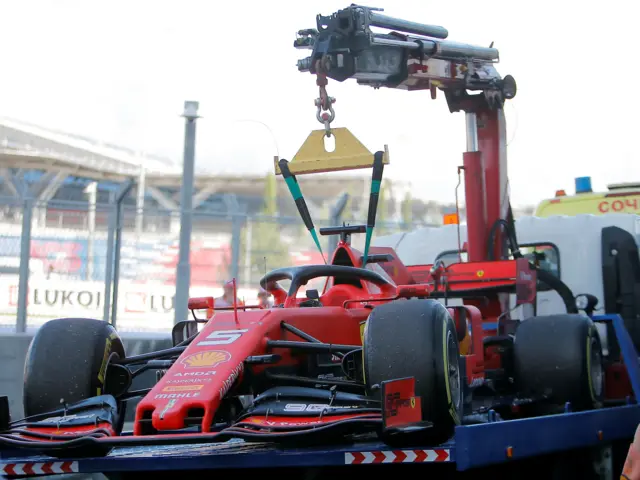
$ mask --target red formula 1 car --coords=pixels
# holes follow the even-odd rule
[[[29,350],[25,368],[24,421],[13,422],[0,436],[0,445],[37,448],[51,454],[98,455],[120,445],[215,441],[238,437],[248,440],[294,442],[317,441],[386,432],[389,438],[401,431],[421,432],[422,440],[445,441],[462,417],[462,384],[459,373],[458,332],[447,309],[435,300],[412,299],[401,303],[391,301],[425,293],[418,285],[397,286],[371,255],[369,266],[361,269],[362,255],[350,247],[347,236],[365,226],[338,227],[343,237],[330,264],[278,269],[264,276],[260,285],[274,295],[277,306],[268,310],[248,307],[216,311],[208,321],[185,321],[174,328],[174,348],[128,358],[116,331],[105,321],[72,318],[52,320],[39,329]],[[158,383],[147,391],[130,391],[133,378],[150,368],[158,372]],[[127,399],[143,396],[136,409],[133,435],[121,435]],[[319,277],[328,277],[328,286],[320,296],[317,290],[307,290],[305,299],[296,295],[300,287]],[[191,299],[190,308],[210,308],[212,299]],[[383,409],[381,391],[389,397]],[[287,291],[279,283],[290,281]],[[396,356],[403,352],[404,358],[400,363]]]
[[[321,229],[320,234],[341,236],[329,264],[277,269],[261,279],[261,286],[274,296],[276,306],[269,309],[242,307],[213,311],[213,299],[191,299],[190,309],[209,309],[208,319],[181,322],[173,329],[173,348],[128,358],[115,329],[106,322],[88,319],[59,319],[44,323],[34,338],[26,359],[24,398],[25,419],[0,425],[0,446],[33,448],[54,456],[104,455],[114,446],[215,442],[237,437],[246,441],[293,442],[324,442],[376,436],[391,444],[437,444],[449,438],[457,424],[490,421],[496,414],[505,419],[538,414],[528,406],[561,407],[570,401],[574,408],[593,408],[602,400],[602,354],[593,323],[588,317],[570,313],[523,323],[515,334],[489,334],[479,307],[472,304],[449,307],[434,298],[477,298],[497,292],[515,292],[521,262],[505,260],[478,265],[473,262],[407,269],[389,248],[367,248],[365,255],[350,246],[352,233],[369,233],[374,226],[376,195],[373,191],[368,224]],[[316,235],[296,182],[283,160],[281,166],[306,225]],[[157,383],[149,390],[131,390],[132,379],[149,369],[157,371]],[[129,399],[142,397],[136,408],[133,433],[123,434],[124,412]],[[322,292],[309,289],[301,299],[297,292],[315,278],[327,278]],[[374,165],[374,179],[381,176],[380,157]],[[547,335],[550,330],[559,332],[557,337]]]

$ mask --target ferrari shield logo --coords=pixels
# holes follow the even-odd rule
[[[410,402],[411,408],[415,408],[416,403],[415,398],[416,397],[411,397]]]

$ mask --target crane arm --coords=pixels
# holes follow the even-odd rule
[[[299,30],[294,46],[299,49],[311,49],[311,55],[298,61],[298,70],[324,76],[340,82],[351,78],[363,85],[411,90],[430,90],[434,99],[438,89],[444,91],[451,112],[467,110],[464,103],[467,91],[481,91],[490,107],[499,109],[506,99],[514,98],[516,91],[515,82],[511,76],[501,77],[494,66],[500,60],[497,48],[475,46],[444,40],[449,36],[446,28],[398,19],[381,14],[379,9],[353,5],[328,16],[317,15],[317,29]],[[388,32],[374,32],[371,27],[392,30]]]
[[[501,77],[496,68],[500,54],[494,46],[483,47],[449,41],[446,28],[389,17],[379,9],[352,5],[327,16],[317,15],[315,29],[299,30],[293,47],[311,50],[311,55],[298,61],[298,71],[316,74],[319,90],[316,117],[323,124],[326,136],[331,135],[331,123],[335,117],[333,106],[335,100],[326,93],[328,78],[341,82],[352,78],[362,85],[409,90],[429,90],[434,100],[439,89],[444,93],[450,112],[465,111],[467,146],[460,171],[464,171],[467,235],[466,249],[469,261],[482,262],[508,258],[507,244],[516,250],[515,229],[509,199],[506,153],[506,125],[503,108],[506,101],[515,97],[517,89],[513,76]],[[500,295],[491,299],[487,312],[496,318],[508,309],[508,296]]]

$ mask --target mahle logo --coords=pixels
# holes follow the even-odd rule
[[[231,354],[225,351],[206,351],[193,354],[186,357],[182,360],[182,364],[186,366],[186,368],[197,368],[208,367],[213,368],[231,359]]]
[[[157,399],[174,399],[193,398],[198,397],[200,396],[200,392],[189,392],[185,393],[164,393],[156,394],[154,398]]]

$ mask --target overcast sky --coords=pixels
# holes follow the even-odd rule
[[[290,159],[311,129],[318,129],[313,102],[318,93],[313,76],[297,72],[296,61],[309,53],[292,48],[296,30],[315,26],[315,14],[329,14],[348,5],[348,1],[306,1],[121,0],[0,0],[2,63],[0,78],[0,115],[181,158],[183,126],[180,116],[184,100],[199,100],[203,117],[198,124],[197,162],[210,170],[229,172],[265,172],[271,168],[274,153]],[[379,0],[370,6],[384,7],[387,15],[446,26],[451,40],[488,46],[493,41],[501,53],[500,74],[513,74],[518,84],[518,97],[507,106],[509,171],[513,204],[532,204],[562,188],[572,191],[574,176],[592,176],[595,189],[604,189],[607,183],[640,180],[637,117],[640,105],[633,82],[640,77],[640,67],[633,48],[638,45],[633,1],[617,0],[587,4],[578,0],[521,2],[501,0],[441,2],[431,1]],[[388,143],[392,162],[385,172],[388,177],[411,182],[414,195],[426,199],[453,201],[457,167],[465,147],[463,114],[449,114],[444,97],[432,102],[428,93],[370,89],[352,82],[329,82],[328,93],[337,98],[335,126],[348,126],[372,152]]]

